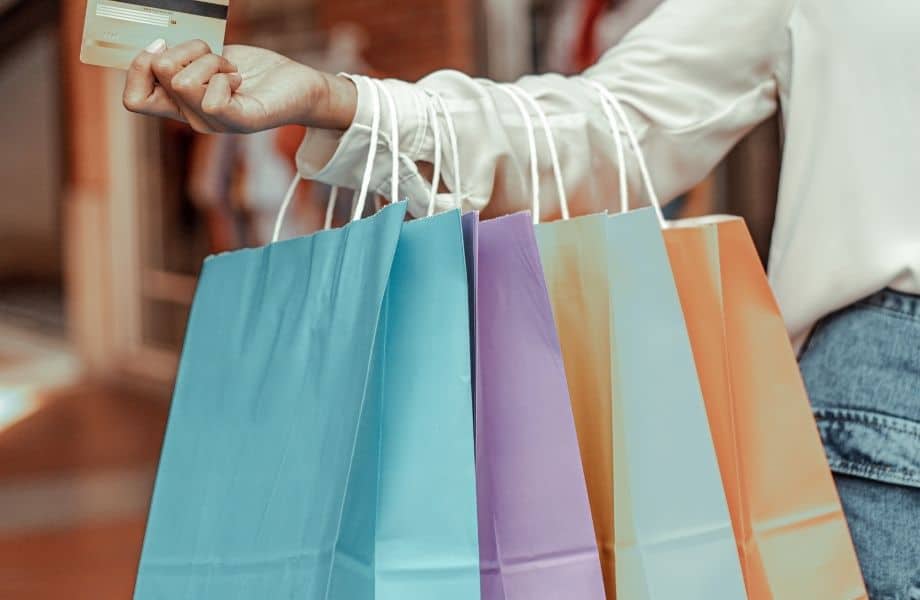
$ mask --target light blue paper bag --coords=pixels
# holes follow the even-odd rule
[[[458,212],[406,224],[393,260],[394,241],[402,226],[403,204],[344,229],[209,260],[196,296],[153,503],[135,597],[144,600],[190,596],[200,600],[297,597],[309,600],[478,599],[479,581],[467,280]]]
[[[373,413],[377,400],[370,395],[374,339],[406,208],[395,205],[376,216],[335,231],[210,258],[204,266],[190,318],[145,539],[135,596],[139,600],[190,598],[201,600],[298,597],[305,599],[325,598],[343,527],[345,491],[362,485],[353,472],[359,422]]]
[[[480,598],[473,425],[468,284],[459,211],[407,223],[400,238],[380,326],[377,365],[379,376],[373,378],[374,394],[379,395],[378,416],[365,419],[368,434],[362,436],[356,475],[363,484],[351,488],[343,522],[343,543],[335,567],[329,600],[468,600]]]
[[[746,598],[733,531],[684,319],[657,218],[652,209],[643,209],[608,218],[608,260],[611,296],[615,523],[617,596],[638,600],[661,600],[677,597],[702,600],[742,600]]]
[[[477,600],[480,592],[473,415],[469,290],[460,212],[454,211],[405,224],[399,241],[381,319],[375,356],[374,397],[379,398],[379,420],[368,419],[364,425],[371,433],[366,436],[357,467],[363,481],[376,481],[375,490],[367,484],[351,489],[345,511],[345,530],[328,600]],[[378,90],[386,99],[390,112],[391,199],[399,199],[399,148],[396,103],[386,87],[376,81],[371,86],[373,111],[380,113]]]

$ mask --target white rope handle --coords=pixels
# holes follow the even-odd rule
[[[601,106],[607,119],[614,138],[618,164],[619,194],[621,206],[621,212],[625,213],[629,211],[629,194],[627,168],[625,157],[624,145],[619,127],[618,121],[604,95],[604,89],[599,83],[590,80],[586,80],[598,93]]]
[[[357,197],[352,218],[352,222],[360,219],[364,212],[367,195],[369,190],[374,168],[379,137],[381,114],[381,107],[380,100],[377,88],[369,78],[362,76],[358,76],[369,84],[372,106],[372,121],[367,163],[360,190]]]
[[[517,108],[525,124],[527,131],[530,154],[531,185],[532,189],[532,212],[534,225],[539,224],[540,220],[539,172],[538,171],[538,157],[535,138],[535,130],[532,119],[521,99],[506,86],[499,84],[496,86],[509,96]]]
[[[352,222],[359,220],[363,214],[374,168],[379,137],[381,114],[380,100],[377,87],[369,78],[361,76],[353,76],[368,81],[371,92],[372,120],[367,161],[360,190],[353,204]],[[295,195],[301,179],[299,172],[290,184],[276,219],[272,240],[272,244],[279,241],[284,220]],[[325,228],[330,229],[338,195],[338,188],[333,186],[325,218]],[[398,174],[394,181],[394,191],[398,181]],[[395,105],[391,105],[391,109],[395,115]],[[398,143],[398,129],[395,136]]]
[[[462,190],[462,181],[460,167],[459,143],[454,122],[443,98],[435,91],[427,90],[428,95],[433,98],[445,120],[448,132],[448,140],[451,151],[455,181],[453,194],[456,200],[456,207],[462,211],[463,208],[462,203],[464,196]]]
[[[522,99],[526,101],[537,114],[541,122],[549,148],[552,165],[561,211],[562,219],[567,221],[570,217],[567,195],[565,191],[564,181],[562,177],[560,164],[555,137],[550,127],[546,113],[535,99],[521,87],[515,84],[507,84],[507,87],[514,92]]]
[[[279,242],[281,231],[286,214],[300,184],[301,178],[298,172],[294,177],[285,195],[282,205],[276,218],[272,239],[272,243]]]
[[[379,90],[384,97],[387,104],[390,121],[390,142],[389,147],[392,157],[390,202],[393,203],[399,202],[399,162],[400,154],[399,137],[398,114],[394,98],[392,94],[385,84],[379,80],[373,80],[372,82]]]
[[[616,114],[623,127],[636,156],[643,182],[651,204],[655,211],[662,228],[668,228],[668,223],[664,216],[659,198],[655,190],[647,165],[644,154],[639,144],[638,139],[625,111],[617,97],[607,89],[598,84],[597,88],[603,100],[607,102]]]
[[[429,102],[427,107],[428,117],[431,121],[431,130],[434,135],[434,171],[431,175],[431,189],[428,195],[428,212],[427,214],[430,218],[434,213],[435,205],[438,195],[438,188],[441,184],[441,127],[438,123],[438,113],[434,106]]]
[[[332,229],[334,215],[336,207],[339,190],[338,186],[332,186],[327,206],[324,223],[324,229],[328,230]]]

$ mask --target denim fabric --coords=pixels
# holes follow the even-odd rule
[[[821,321],[801,353],[800,364],[829,461],[834,474],[872,600],[920,600],[920,297],[885,290]]]

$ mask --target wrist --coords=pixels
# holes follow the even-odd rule
[[[314,71],[314,80],[309,98],[305,104],[307,108],[301,123],[303,126],[318,128],[344,131],[350,127],[355,117],[357,109],[357,89],[354,83],[348,78],[322,72]]]

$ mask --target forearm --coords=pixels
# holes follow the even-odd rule
[[[418,170],[418,164],[435,162],[433,127],[439,127],[442,141],[441,172],[447,189],[462,196],[464,209],[481,211],[488,217],[531,209],[529,125],[534,127],[540,185],[540,210],[542,220],[556,219],[561,215],[560,199],[555,182],[546,134],[536,113],[527,123],[509,96],[492,81],[471,78],[455,71],[440,71],[414,84],[393,80],[384,81],[397,100],[403,192],[409,199],[412,214],[425,214],[430,182]],[[621,171],[626,176],[632,206],[646,201],[632,148],[625,147],[627,161],[620,166],[610,126],[595,90],[582,79],[546,75],[525,78],[517,83],[540,104],[553,133],[571,213],[575,215],[620,208],[619,183]],[[344,132],[310,131],[298,155],[302,175],[347,188],[357,187],[364,172],[372,115],[368,92],[359,81],[353,125]],[[631,120],[646,150],[652,150],[656,185],[663,198],[669,198],[690,186],[705,173],[718,158],[719,148],[705,153],[700,147],[685,164],[676,164],[671,147],[642,114],[628,108]],[[389,143],[390,116],[383,110],[372,189],[387,197],[391,158]],[[447,116],[432,109],[426,90],[442,96],[459,138],[460,170],[457,174],[447,140]],[[438,209],[451,208],[454,197],[441,197]],[[666,169],[661,161],[671,162]]]
[[[596,81],[619,98],[649,164],[654,184],[663,200],[683,192],[705,176],[742,136],[776,109],[775,63],[784,52],[791,1],[759,0],[739,6],[731,0],[670,0],[581,78],[548,75],[527,77],[518,82],[543,108],[555,138],[572,215],[619,208],[618,175],[625,171],[632,205],[644,203],[633,148],[627,147],[625,165],[619,165],[610,126],[596,92],[584,79]],[[510,98],[491,81],[476,80],[455,71],[439,71],[414,84],[393,80],[385,82],[397,100],[404,190],[416,203],[409,208],[417,214],[426,206],[427,185],[415,165],[433,160],[434,151],[429,91],[441,95],[456,126],[461,156],[459,178],[446,146],[441,160],[448,189],[462,193],[466,208],[484,210],[488,216],[530,208],[529,143],[526,123]],[[338,185],[355,188],[364,169],[372,112],[367,93],[359,85],[353,125],[342,135],[310,134],[299,154],[301,173]],[[546,138],[538,117],[532,113],[540,172],[541,207],[546,219],[560,215]],[[383,110],[374,189],[386,195],[384,184],[389,174],[389,115]],[[439,113],[434,122],[447,132],[446,116]]]

